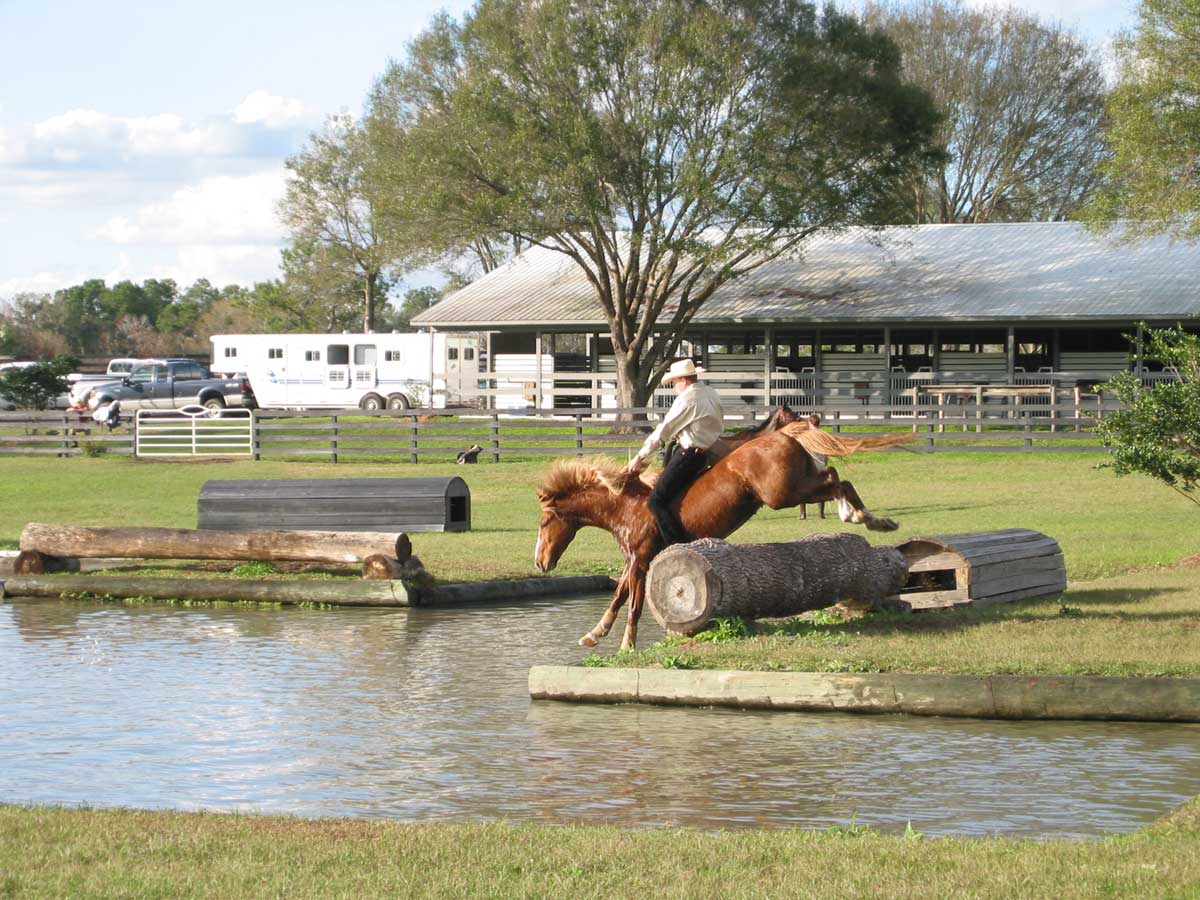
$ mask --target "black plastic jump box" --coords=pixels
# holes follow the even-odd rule
[[[469,531],[471,519],[470,490],[460,477],[425,477],[421,478],[357,478],[253,480],[209,480],[202,486],[198,500],[198,525],[199,529],[418,532]]]

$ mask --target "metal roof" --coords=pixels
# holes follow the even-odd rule
[[[695,318],[692,327],[738,323],[771,324],[888,324],[1035,320],[1075,322],[1165,320],[1200,314],[1200,245],[1160,237],[1124,244],[1072,222],[891,227],[880,230],[858,228],[815,235],[797,252],[768,263],[717,290]],[[564,254],[533,247],[417,316],[412,324],[449,329],[503,329],[526,328],[608,330],[601,309],[582,271]]]

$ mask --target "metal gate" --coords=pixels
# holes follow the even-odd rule
[[[138,409],[135,422],[135,455],[140,457],[197,456],[251,456],[253,452],[253,417],[250,409],[225,409],[216,414],[201,406],[192,405],[175,410]]]

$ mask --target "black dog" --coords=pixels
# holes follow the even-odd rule
[[[477,458],[482,449],[479,445],[473,444],[470,448],[459,453],[456,460],[458,464],[473,464],[477,463]]]

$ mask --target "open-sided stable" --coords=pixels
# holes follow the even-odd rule
[[[202,529],[254,530],[258,529],[291,530],[415,532],[467,531],[471,525],[470,491],[465,481],[458,477],[429,477],[421,478],[340,478],[336,479],[210,480],[202,486],[198,501],[198,527]]]

